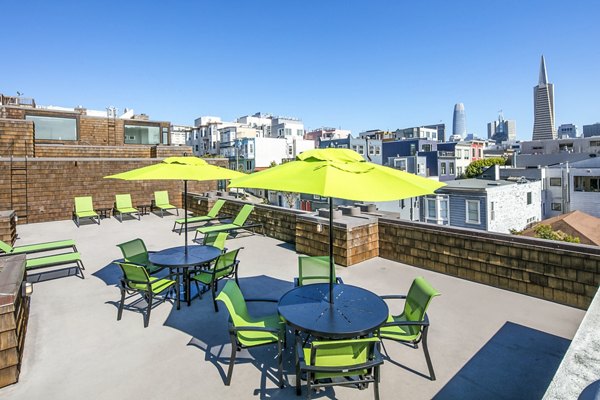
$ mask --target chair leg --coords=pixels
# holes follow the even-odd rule
[[[161,218],[165,217],[164,216],[164,211],[161,207]]]
[[[284,384],[283,380],[282,363],[282,342],[281,338],[280,338],[277,343],[278,349],[278,377],[279,383],[278,383],[280,388],[283,388]]]
[[[152,294],[147,294],[146,297],[148,303],[147,310],[144,320],[144,325],[145,329],[147,326],[148,328],[149,322],[152,306]]]
[[[379,366],[375,366],[377,367],[374,367],[374,392],[375,400],[379,400],[379,385],[380,375],[379,377],[380,371]]]
[[[423,348],[428,368],[430,376],[430,380],[435,381],[436,377],[434,371],[427,344],[427,340],[428,326],[425,326],[423,330],[422,336],[422,340]]]
[[[78,269],[81,274],[81,278],[84,279],[85,279],[85,275],[84,275],[83,271],[85,268],[82,263],[81,260],[77,260],[76,262]]]
[[[198,230],[196,230],[194,240],[195,242],[197,240],[198,232]]]
[[[80,226],[80,220],[78,216],[76,218],[76,224],[79,229]]]
[[[218,289],[218,280],[215,280],[215,281],[211,283],[211,290],[213,302],[215,310],[215,312],[219,312],[218,306],[215,297],[216,299],[216,292]]]
[[[228,371],[226,379],[225,385],[228,386],[230,385],[233,369],[233,367],[235,362],[237,350],[237,343],[234,335],[230,333],[231,341],[231,353]]]
[[[185,280],[186,299],[188,307],[191,305],[191,293],[190,295],[191,287],[191,281],[190,274],[186,271],[184,271],[185,275],[184,274]]]
[[[121,288],[121,299],[118,310],[117,319],[119,321],[121,319],[124,306],[124,303],[126,294],[125,289]]]
[[[177,216],[179,216],[179,212],[177,211],[180,209],[176,208],[176,212]]]

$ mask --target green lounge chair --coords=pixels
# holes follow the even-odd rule
[[[296,337],[296,394],[301,395],[301,372],[306,371],[307,389],[307,399],[311,398],[313,387],[328,387],[336,385],[358,385],[361,389],[370,383],[374,384],[375,399],[379,399],[380,366],[384,362],[378,350],[379,339],[374,337],[358,339],[326,341],[313,341],[310,347],[303,348],[299,337]]]
[[[79,227],[81,218],[89,218],[93,220],[96,219],[98,224],[100,225],[100,219],[99,215],[95,211],[93,207],[93,202],[91,196],[84,197],[75,197],[74,202],[74,212],[73,214],[76,221],[76,225]]]
[[[199,232],[204,234],[212,232],[229,232],[244,229],[260,227],[263,228],[263,225],[259,223],[249,224],[245,224],[249,216],[253,210],[255,206],[249,204],[245,204],[238,213],[235,219],[231,223],[221,224],[217,224],[209,226],[201,227],[196,230],[196,234],[194,239],[195,241]]]
[[[244,299],[243,295],[238,285],[230,279],[217,297],[217,301],[224,303],[229,313],[229,332],[231,343],[231,354],[227,376],[225,381],[225,385],[230,385],[234,365],[238,349],[271,344],[277,344],[278,370],[279,387],[283,387],[282,364],[282,346],[285,336],[285,326],[281,321],[277,313],[270,315],[259,317],[253,317],[248,312],[246,302],[257,301],[270,302],[277,303],[277,300],[255,299]]]
[[[79,272],[81,273],[81,278],[85,279],[83,272],[85,268],[82,262],[80,257],[80,253],[76,252],[72,252],[70,253],[66,253],[46,256],[34,258],[28,258],[26,261],[26,269],[27,271],[31,270],[68,264],[76,264]]]
[[[294,281],[295,286],[301,286],[309,284],[324,283],[329,283],[330,277],[330,273],[329,256],[298,256],[298,265],[299,275]],[[334,278],[337,283],[343,283],[342,279],[338,277],[335,277],[335,269],[334,271]]]
[[[137,209],[132,206],[132,202],[130,194],[116,194],[115,197],[115,210],[119,213],[121,223],[123,220],[123,214],[137,214],[138,220],[141,220],[140,213]]]
[[[189,283],[192,279],[197,286],[200,281],[206,288],[210,288],[212,296],[215,312],[219,312],[217,303],[215,299],[218,288],[218,282],[224,278],[233,277],[238,285],[238,270],[239,260],[237,260],[238,251],[243,248],[239,248],[220,255],[208,269],[203,269],[195,271],[191,271],[190,279],[187,280]],[[189,295],[190,291],[188,286],[186,293],[188,305],[190,305],[190,300]],[[200,288],[198,288],[198,292],[201,293]]]
[[[176,274],[172,274],[167,277],[174,279],[150,277],[145,268],[139,265],[128,263],[117,262],[116,264],[121,268],[123,275],[121,279],[121,299],[118,311],[117,320],[121,319],[123,310],[125,306],[125,298],[127,294],[131,295],[140,294],[147,304],[144,319],[144,327],[148,326],[152,308],[159,303],[154,304],[154,299],[164,292],[174,290],[176,294],[177,304],[179,304],[179,285],[177,279]],[[166,293],[161,302],[167,300]]]
[[[125,262],[136,264],[144,267],[148,273],[151,275],[160,271],[164,268],[153,264],[149,259],[149,253],[142,239],[137,238],[117,245],[121,250]]]
[[[380,328],[379,335],[382,339],[389,339],[408,344],[417,349],[419,342],[422,342],[424,352],[430,376],[431,381],[436,379],[428,349],[427,342],[427,337],[429,325],[429,320],[426,312],[432,298],[440,295],[423,277],[416,277],[412,283],[407,295],[403,295],[381,296],[382,299],[405,299],[404,310],[400,315],[396,316],[390,315],[384,325]]]
[[[72,248],[73,252],[78,252],[74,240],[63,240],[61,241],[54,241],[50,242],[26,245],[19,246],[13,247],[6,243],[0,240],[0,251],[10,255],[21,254],[26,254],[57,250],[68,248]]]
[[[206,215],[202,216],[191,217],[187,217],[188,226],[191,223],[201,222],[205,222],[217,219],[221,219],[217,215],[225,203],[225,200],[221,199],[218,199],[211,208]],[[186,218],[176,219],[174,224],[173,231],[175,231],[177,224],[181,225],[179,229],[179,233],[180,235],[185,224]]]
[[[175,210],[179,216],[177,207],[174,206],[169,203],[169,198],[168,191],[155,191],[154,194],[154,207],[159,208],[161,211],[161,219],[164,215],[164,210],[176,209]]]

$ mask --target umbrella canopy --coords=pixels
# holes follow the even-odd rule
[[[329,198],[330,273],[333,277],[333,197],[350,200],[365,201],[388,201],[430,194],[446,184],[402,171],[368,162],[356,152],[348,149],[327,148],[306,151],[297,156],[296,160],[272,168],[234,179],[230,183],[230,187],[267,189],[318,195]],[[333,281],[330,279],[330,302],[332,302]]]
[[[104,177],[110,179],[135,180],[184,180],[185,239],[186,252],[187,254],[187,180],[200,181],[204,181],[228,179],[245,176],[242,173],[228,169],[209,164],[204,160],[197,157],[170,157],[164,159],[159,163]]]
[[[325,197],[335,197],[348,200],[367,201],[388,201],[430,194],[445,184],[392,168],[368,162],[356,152],[348,149],[338,149],[326,148],[306,151],[297,156],[296,161],[286,163],[255,173],[231,180],[230,186],[266,189],[319,195]]]

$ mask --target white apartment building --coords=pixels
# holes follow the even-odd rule
[[[186,145],[188,137],[189,137],[193,130],[193,127],[189,126],[179,125],[171,125],[171,144],[174,145],[180,145],[178,146]]]
[[[589,159],[570,163],[564,163],[545,168],[544,185],[545,189],[545,206],[543,212],[545,219],[576,210],[582,211],[588,214],[596,217],[600,217],[600,157],[590,157]]]

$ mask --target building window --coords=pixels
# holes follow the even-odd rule
[[[441,224],[448,224],[448,199],[441,196],[437,196],[433,197],[426,198],[425,216],[427,222]]]
[[[252,162],[248,160],[247,162],[246,160],[246,171],[250,171],[252,168]]]
[[[419,176],[422,172],[422,165],[419,163],[417,163],[417,173]]]
[[[402,171],[406,171],[407,168],[406,163],[406,159],[395,159],[394,162],[394,168],[398,169]]]
[[[551,203],[551,210],[554,211],[562,211],[562,204],[560,203]]]
[[[369,146],[369,155],[374,155],[374,146]]]
[[[160,126],[129,125],[125,125],[124,130],[125,144],[140,144],[147,145],[145,144],[155,145],[160,143]]]
[[[434,198],[429,198],[425,200],[428,202],[427,203],[426,212],[426,218],[429,219],[437,219],[436,204],[436,199]]]
[[[476,151],[473,147],[472,152],[472,158],[476,158]]]
[[[460,159],[462,156],[462,150],[458,149],[456,149],[455,152],[455,158]]]
[[[527,192],[527,205],[533,204],[532,203],[532,192]]]
[[[479,200],[466,200],[466,223],[473,224],[480,224],[480,204]]]
[[[411,143],[410,146],[410,155],[413,156],[416,154],[416,145],[413,143]]]
[[[167,145],[169,144],[169,128],[163,127],[162,130],[162,144]]]
[[[35,129],[35,139],[62,140],[77,140],[77,118],[48,117],[27,115],[25,120],[33,121]]]
[[[352,145],[352,150],[355,150],[353,151],[358,152],[358,147],[356,145]]]
[[[449,173],[450,175],[454,175],[455,173],[454,162],[450,162],[449,165]]]
[[[446,163],[441,163],[441,175],[446,175]]]
[[[380,155],[381,150],[380,146],[376,146],[375,149],[375,155]]]
[[[363,145],[359,145],[358,148],[358,153],[360,154],[364,154],[364,147]]]
[[[304,130],[302,129],[298,129],[297,131],[297,135],[298,137],[302,137],[304,134]]]
[[[197,145],[195,145],[195,151],[198,152],[199,150],[199,146]]]
[[[495,218],[495,204],[494,202],[490,202],[490,219],[492,222]]]
[[[550,178],[549,182],[550,186],[562,186],[561,178]]]
[[[463,167],[457,167],[457,172],[459,176],[463,174],[462,173]]]
[[[422,147],[422,151],[426,152],[430,152],[432,148],[431,144],[424,144]]]
[[[285,136],[291,136],[292,134],[292,129],[290,128],[285,128]]]
[[[592,192],[600,192],[600,176],[575,176],[574,181],[575,191]]]

